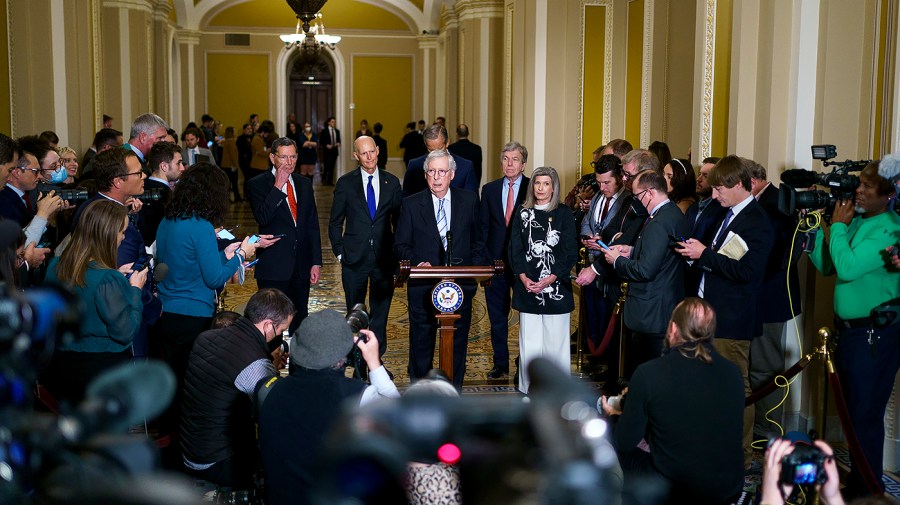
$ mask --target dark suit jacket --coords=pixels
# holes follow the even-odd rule
[[[296,173],[290,175],[296,191],[298,215],[296,224],[292,218],[286,194],[274,186],[276,177],[270,170],[253,178],[246,183],[247,193],[253,214],[259,226],[259,234],[287,235],[270,247],[256,251],[260,262],[256,266],[256,278],[266,280],[281,281],[290,280],[295,266],[299,279],[309,279],[311,266],[322,264],[321,243],[318,216],[310,180]]]
[[[727,211],[716,199],[710,199],[709,203],[698,217],[700,202],[694,203],[685,214],[686,227],[689,232],[686,238],[695,238],[709,248],[711,245],[715,234]],[[698,269],[688,267],[685,271],[685,296],[697,296],[702,272]]]
[[[378,168],[384,169],[388,160],[388,144],[386,140],[379,135],[375,134],[372,137],[375,143],[378,148],[378,159],[377,164]]]
[[[614,268],[619,277],[629,282],[624,311],[624,323],[633,331],[643,333],[664,333],[673,309],[683,298],[683,260],[670,246],[669,235],[684,235],[684,216],[674,203],[668,202],[660,208],[644,225],[633,248],[630,258],[619,257],[615,262]]]
[[[502,196],[508,189],[506,177],[502,177],[484,185],[481,192],[480,213],[481,228],[486,246],[486,254],[490,260],[501,259],[507,261],[507,249],[510,238],[510,229],[506,224]],[[523,175],[514,205],[516,209],[524,202],[530,178]]]
[[[731,220],[725,232],[733,232],[738,235],[747,243],[748,251],[740,260],[731,259],[722,254],[718,254],[715,246],[707,248],[693,265],[694,268],[699,268],[705,273],[704,290],[704,299],[710,303],[716,311],[717,321],[717,338],[748,340],[762,334],[762,323],[756,313],[758,298],[766,265],[772,245],[772,227],[761,205],[754,198],[740,213]]]
[[[482,151],[481,147],[471,142],[467,139],[461,139],[447,147],[451,153],[471,161],[475,172],[476,179],[480,185],[482,174]]]
[[[409,162],[403,181],[403,196],[404,198],[428,189],[424,171],[424,161],[428,155],[423,155]],[[457,188],[466,189],[477,193],[480,182],[476,179],[473,167],[471,161],[465,159],[451,153],[456,164],[456,168],[454,178],[449,185],[453,188]]]
[[[758,201],[766,212],[773,227],[773,243],[765,271],[762,288],[764,295],[760,297],[760,315],[763,323],[783,322],[792,319],[791,303],[797,316],[801,313],[800,288],[797,266],[797,262],[801,256],[799,240],[797,243],[792,258],[790,256],[791,239],[797,223],[795,217],[782,213],[778,208],[778,188],[770,184],[758,195]],[[789,279],[790,287],[790,299],[788,295],[788,285],[785,278]],[[788,260],[792,259],[790,266],[790,273],[788,278]]]
[[[160,199],[157,201],[150,201],[144,202],[139,213],[140,218],[137,225],[145,244],[151,244],[155,241],[158,228],[161,222],[165,217],[165,208],[172,195],[172,191],[169,185],[152,179],[147,179],[144,184],[145,191],[152,189],[160,189]]]
[[[403,158],[404,162],[404,165],[408,165],[410,161],[420,156],[427,154],[427,150],[422,135],[416,131],[412,131],[407,133],[406,133],[402,139],[399,147],[404,150]]]
[[[445,251],[438,231],[431,191],[423,191],[404,199],[402,206],[395,240],[394,251],[398,259],[410,260],[413,266],[424,261],[436,267],[445,263]],[[488,261],[484,251],[484,243],[479,222],[479,204],[477,195],[472,192],[455,188],[450,189],[451,200],[450,231],[453,235],[453,246],[454,264],[463,265],[486,265]]]
[[[394,238],[402,201],[400,183],[397,177],[383,170],[377,171],[380,183],[378,203],[374,220],[370,217],[359,167],[342,176],[337,182],[335,187],[328,232],[333,251],[336,256],[340,255],[342,264],[352,269],[374,264],[385,270],[394,270],[396,262],[393,252]]]
[[[28,209],[20,196],[10,187],[6,186],[0,192],[0,216],[18,223],[23,228],[27,226],[35,215]]]
[[[334,157],[335,159],[338,155],[338,147],[327,148],[326,146],[330,144],[341,143],[340,131],[336,128],[334,129],[335,133],[335,139],[332,139],[329,128],[327,126],[322,129],[319,135],[319,144],[322,148],[325,156]]]

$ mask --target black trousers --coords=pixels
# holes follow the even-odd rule
[[[626,343],[625,352],[625,368],[623,376],[626,379],[630,379],[637,367],[641,364],[661,356],[665,335],[664,333],[647,333],[631,332],[630,335],[626,334],[625,339]]]
[[[486,304],[491,328],[491,340],[493,355],[493,363],[495,367],[509,369],[509,350],[508,346],[509,332],[509,316],[511,305],[511,281],[505,276],[495,276],[491,278],[491,284],[485,287]]]
[[[437,311],[432,303],[431,294],[435,284],[431,282],[419,283],[409,282],[408,287],[409,327],[409,372],[412,380],[424,377],[434,366],[434,356],[438,327],[435,315]],[[468,338],[471,321],[472,301],[478,286],[473,282],[460,284],[464,294],[463,302],[457,313],[462,316],[456,320],[453,351],[453,386],[461,388],[465,374]]]
[[[180,410],[183,393],[184,381],[190,353],[197,336],[210,328],[212,317],[200,317],[167,312],[163,312],[159,319],[151,329],[152,340],[161,344],[164,360],[172,369],[175,374],[177,381],[175,396],[169,407],[160,419],[160,434],[165,435],[177,433],[180,422]]]
[[[40,375],[40,382],[55,398],[60,403],[64,402],[73,407],[78,405],[83,399],[88,385],[98,376],[104,372],[122,363],[130,362],[132,358],[130,350],[117,353],[107,353],[56,351],[47,367]]]
[[[308,305],[310,286],[310,279],[302,279],[297,276],[297,271],[294,274],[290,279],[282,281],[278,280],[257,279],[257,284],[260,289],[273,288],[281,291],[293,302],[296,313],[289,328],[291,335],[308,315]]]
[[[369,293],[368,304],[370,316],[370,330],[374,332],[379,342],[379,355],[385,355],[387,344],[387,338],[386,329],[390,306],[394,291],[393,275],[391,271],[372,266],[354,269],[342,265],[342,283],[345,294],[346,305],[348,310],[357,303],[365,303],[367,289]]]

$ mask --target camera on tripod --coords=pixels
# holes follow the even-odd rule
[[[786,170],[782,175],[782,183],[779,189],[779,209],[788,216],[799,210],[824,208],[826,216],[830,216],[837,202],[843,200],[852,200],[856,189],[860,183],[858,176],[849,173],[861,171],[872,160],[846,160],[842,162],[829,161],[838,155],[835,145],[811,145],[813,159],[822,160],[824,166],[831,166],[835,168],[829,173],[819,173],[803,169],[796,169]],[[828,188],[827,190],[796,191],[816,185]]]

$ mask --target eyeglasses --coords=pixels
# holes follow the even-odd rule
[[[446,176],[451,171],[449,170],[440,170],[430,169],[425,171],[425,172],[429,177],[433,177],[437,176],[437,178],[442,178]]]
[[[34,175],[38,175],[42,170],[38,168],[29,168],[26,166],[20,166],[18,167],[14,167],[17,169],[23,171],[23,172],[28,171],[32,172]]]
[[[630,180],[634,178],[638,174],[630,174],[627,172],[623,171],[622,175],[622,179],[625,180]]]
[[[124,174],[123,174],[117,177],[123,179],[133,175],[143,174],[143,171],[141,170],[133,172]]]
[[[290,161],[294,162],[298,160],[298,155],[281,155],[275,154],[274,156],[279,160],[283,162],[284,161]]]

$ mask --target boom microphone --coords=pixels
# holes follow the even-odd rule
[[[818,184],[816,173],[812,171],[803,169],[791,169],[781,173],[781,181],[792,188],[807,188]]]
[[[145,362],[124,363],[105,372],[91,382],[87,389],[85,400],[78,408],[74,415],[60,419],[60,429],[68,440],[73,441],[83,440],[97,433],[126,432],[131,426],[155,417],[162,413],[172,400],[175,392],[175,376],[171,369],[162,362],[150,360]]]

